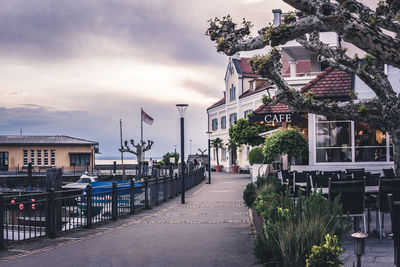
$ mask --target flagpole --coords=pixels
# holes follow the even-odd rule
[[[122,119],[120,119],[120,137],[121,153],[121,158],[122,174],[123,180],[125,180],[125,174],[124,165],[123,152],[123,148],[122,133]]]
[[[144,154],[143,150],[143,146],[142,148],[143,144],[143,110],[141,107],[141,114],[140,112],[141,120],[141,140],[140,149],[142,150],[140,154],[141,156],[141,160],[140,158],[141,163],[140,166],[141,170],[140,170],[142,175],[143,173],[143,163],[144,157],[143,152]]]

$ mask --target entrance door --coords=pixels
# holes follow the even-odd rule
[[[8,171],[8,152],[0,152],[0,171]]]

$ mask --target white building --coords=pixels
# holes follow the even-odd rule
[[[285,105],[267,106],[263,105],[261,100],[267,89],[273,95],[276,91],[267,81],[252,73],[248,58],[242,58],[238,54],[229,58],[225,76],[225,85],[224,98],[207,108],[209,129],[212,131],[211,140],[220,137],[226,145],[228,141],[228,129],[237,119],[244,118],[252,111],[254,115],[251,121],[272,125],[277,128],[289,125],[300,128],[308,140],[309,144],[309,152],[308,159],[304,165],[291,164],[291,168],[295,170],[334,170],[350,168],[363,168],[374,171],[393,166],[392,156],[393,150],[389,135],[380,129],[375,129],[363,123],[351,121],[339,121],[334,118],[328,118],[311,114],[291,114]],[[303,92],[311,90],[315,98],[334,98],[339,101],[348,99],[351,92],[355,92],[359,98],[369,98],[374,95],[373,91],[369,88],[356,76],[323,66],[317,62],[317,55],[307,50],[295,41],[291,41],[282,47],[282,74],[291,86]],[[238,157],[237,164],[244,169],[249,168],[248,153],[251,148],[247,146],[241,146],[238,150]],[[233,164],[232,159],[225,146],[219,153],[220,165],[224,166],[224,171],[229,171],[229,167]],[[387,65],[387,74],[394,88],[400,88],[400,71]],[[321,33],[320,40],[332,46],[338,46],[340,41],[335,33],[331,32]],[[278,25],[280,21],[281,10],[274,10],[274,25]],[[217,165],[215,149],[211,149],[211,166]],[[341,47],[348,47],[354,51],[354,46],[341,42]],[[273,122],[274,114],[277,119]],[[363,54],[357,51],[359,55]]]

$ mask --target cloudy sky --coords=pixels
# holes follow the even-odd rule
[[[239,23],[244,16],[252,21],[256,30],[272,20],[272,8],[288,9],[280,0],[203,0],[199,1],[175,0],[84,0],[77,1],[64,0],[1,0],[0,8],[0,135],[19,134],[21,128],[24,135],[68,135],[98,141],[100,145],[101,157],[118,156],[119,140],[119,118],[123,121],[124,139],[140,139],[140,107],[156,120],[152,126],[144,125],[145,138],[155,141],[153,148],[146,156],[157,157],[174,149],[174,145],[179,145],[179,120],[175,103],[188,103],[189,107],[185,116],[186,142],[185,148],[188,153],[192,139],[192,152],[206,148],[207,115],[206,108],[221,98],[224,85],[223,80],[227,59],[225,55],[216,53],[214,45],[204,34],[207,28],[207,20],[213,17],[231,14]]]

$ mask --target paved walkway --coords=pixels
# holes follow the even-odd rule
[[[59,238],[27,242],[14,245],[8,251],[0,253],[0,266],[149,266],[253,266],[255,260],[252,252],[253,242],[250,233],[248,210],[243,203],[242,196],[245,186],[250,180],[249,176],[245,175],[220,174],[212,173],[212,185],[202,183],[186,193],[186,204],[180,205],[180,196],[149,211],[145,211],[110,224],[104,224],[94,229],[79,231],[67,234]]]

